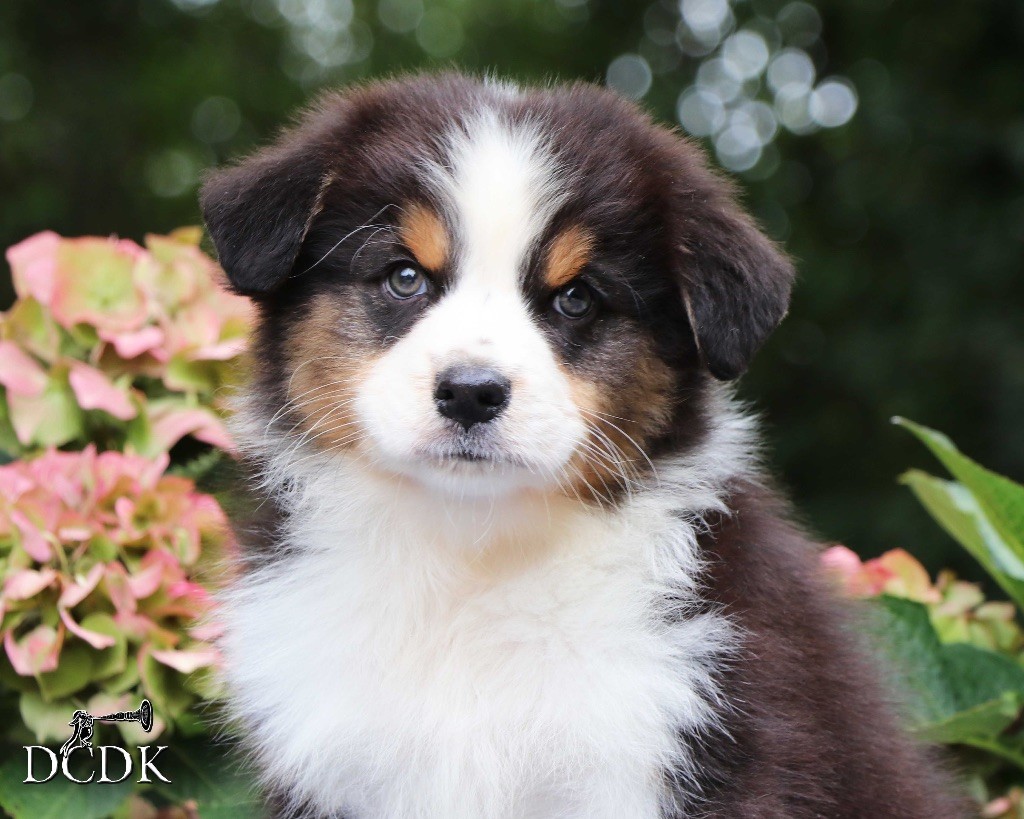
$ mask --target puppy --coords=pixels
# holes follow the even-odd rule
[[[231,705],[278,814],[354,819],[787,817],[954,817],[964,813],[940,774],[900,732],[833,599],[818,576],[813,546],[787,519],[787,510],[758,467],[756,430],[724,383],[738,377],[786,312],[793,276],[791,264],[738,207],[729,185],[710,171],[698,149],[608,91],[587,85],[533,89],[449,75],[387,82],[326,96],[273,145],[209,177],[201,194],[205,219],[230,283],[258,306],[253,382],[243,395],[236,423],[259,497],[260,521],[240,530],[246,554],[224,604],[224,649]]]

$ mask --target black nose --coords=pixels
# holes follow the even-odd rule
[[[508,403],[510,388],[510,381],[492,368],[469,365],[449,367],[438,376],[434,397],[440,414],[455,421],[467,429],[475,424],[488,421],[499,415]]]

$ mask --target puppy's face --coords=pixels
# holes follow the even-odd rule
[[[701,398],[709,377],[735,377],[785,310],[792,271],[734,205],[726,187],[706,170],[695,150],[610,93],[586,86],[523,92],[449,76],[384,84],[328,99],[276,145],[207,181],[203,207],[223,265],[236,289],[255,297],[263,316],[256,343],[257,394],[280,431],[313,450],[343,453],[451,494],[488,495],[520,490],[557,491],[586,500],[608,499],[647,470],[650,457],[698,443],[706,422]]]

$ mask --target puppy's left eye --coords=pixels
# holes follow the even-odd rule
[[[557,312],[570,319],[581,319],[589,315],[593,310],[596,304],[596,299],[592,289],[583,282],[574,282],[567,285],[555,293],[552,304]]]
[[[384,283],[385,290],[395,299],[404,300],[425,294],[427,290],[427,277],[423,272],[408,264],[396,266],[388,276]]]

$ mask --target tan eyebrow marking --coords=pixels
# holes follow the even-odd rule
[[[402,240],[421,266],[435,273],[442,269],[448,256],[449,248],[448,234],[442,222],[436,213],[428,207],[420,204],[414,204],[403,210],[399,222],[399,233]]]
[[[584,228],[574,225],[561,232],[552,243],[547,255],[545,274],[545,280],[550,287],[559,288],[571,281],[590,260],[594,242],[592,234]]]

